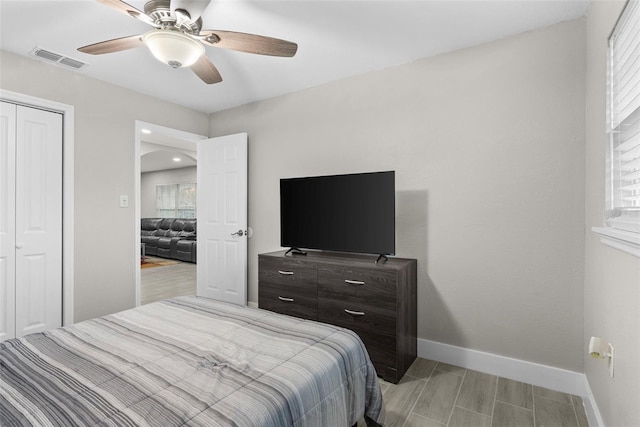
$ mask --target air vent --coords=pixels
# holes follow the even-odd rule
[[[57,64],[69,68],[76,70],[83,68],[88,64],[72,58],[70,58],[41,48],[35,47],[29,54],[34,57],[38,59],[43,60],[47,62]]]
[[[60,64],[76,69],[78,69],[82,68],[87,65],[86,63],[73,59],[67,57],[63,57],[59,62]]]

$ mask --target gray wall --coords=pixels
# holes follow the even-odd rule
[[[75,299],[74,310],[75,320],[79,321],[133,307],[135,303],[135,269],[138,256],[135,251],[134,164],[135,119],[198,134],[207,134],[208,115],[169,103],[70,71],[0,50],[0,86],[4,89],[75,106],[75,179]],[[119,208],[119,195],[130,195],[130,208]]]
[[[156,217],[156,185],[167,184],[192,183],[196,181],[197,168],[193,167],[183,168],[143,173],[141,175],[141,218]]]
[[[586,149],[586,219],[584,337],[585,372],[606,426],[640,426],[640,292],[640,259],[602,244],[590,228],[604,226],[605,194],[604,178],[605,174],[605,105],[606,59],[607,39],[624,5],[624,1],[592,1],[587,23],[587,46]],[[591,358],[586,355],[586,347],[590,336],[599,336],[615,346],[615,378],[609,376],[606,363]]]
[[[257,301],[257,253],[279,249],[279,178],[286,177],[395,169],[397,193],[397,256],[418,258],[418,336],[422,338],[582,372],[584,233],[584,73],[585,21],[581,19],[460,51],[320,86],[315,88],[213,114],[210,123],[210,137],[246,131],[249,136],[249,224],[255,231],[249,242],[249,300]]]

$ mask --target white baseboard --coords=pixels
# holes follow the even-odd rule
[[[585,404],[585,410],[590,426],[595,427],[604,425],[587,380],[585,374],[549,366],[512,358],[418,338],[418,347],[417,352],[419,357],[462,367],[550,389],[583,397]]]
[[[249,307],[254,308],[258,308],[258,304],[257,302],[249,301],[248,300],[247,304]]]
[[[605,425],[602,418],[598,407],[595,401],[595,399],[587,379],[586,375],[584,379],[585,388],[587,395],[583,397],[584,404],[585,408],[585,412],[589,421],[589,425],[593,427],[604,427]]]

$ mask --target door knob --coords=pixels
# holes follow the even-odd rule
[[[237,232],[233,233],[231,233],[231,236],[236,236],[236,235],[241,237],[246,233],[242,230],[238,230]]]
[[[16,243],[15,248],[18,249],[22,249],[23,245],[21,244]]]

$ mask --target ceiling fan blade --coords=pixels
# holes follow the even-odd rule
[[[201,40],[205,43],[217,47],[224,48],[249,53],[273,56],[287,57],[291,57],[295,55],[297,51],[297,44],[289,41],[263,36],[252,34],[238,32],[217,30],[204,30],[200,32],[199,36],[205,36]]]
[[[104,41],[78,48],[77,50],[84,53],[96,55],[111,53],[121,51],[138,47],[143,45],[141,35],[134,35],[136,36],[131,36]]]
[[[129,16],[133,17],[153,26],[157,26],[150,17],[143,12],[136,8],[120,0],[96,0],[99,2]]]
[[[219,72],[213,63],[203,54],[194,64],[190,66],[193,72],[203,81],[208,84],[213,84],[221,82],[222,78]]]

